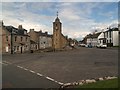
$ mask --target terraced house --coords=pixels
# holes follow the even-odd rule
[[[105,31],[100,34],[98,38],[98,41],[101,45],[103,43],[107,45],[109,47],[115,46],[119,46],[119,32],[118,28],[107,28]]]
[[[33,30],[35,29],[30,29],[29,35],[30,37],[30,42],[31,48],[30,49],[34,51],[35,51],[48,48],[52,48],[52,35],[48,34],[48,32],[42,32],[42,30],[38,31]]]
[[[39,48],[42,49],[47,49],[45,48],[49,49],[47,48],[52,48],[52,35],[48,34],[48,32],[43,33],[41,30],[39,33]]]
[[[2,23],[1,29],[2,33],[2,53],[12,53],[10,54],[16,53],[20,53],[29,52],[30,48],[30,38],[27,33],[27,29],[26,31],[23,27],[22,29],[22,25],[19,25],[18,28],[16,28],[12,26],[6,26]]]

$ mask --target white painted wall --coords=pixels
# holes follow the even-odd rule
[[[39,38],[39,45],[40,49],[44,49],[47,48],[52,47],[52,38],[51,37],[41,36]]]
[[[113,46],[118,46],[119,44],[119,31],[113,31]]]
[[[89,45],[91,43],[92,46],[97,46],[98,42],[98,39],[97,38],[93,38],[92,40],[92,38],[88,38],[87,41],[87,45]]]
[[[102,32],[98,37],[98,44],[103,44],[103,40],[101,40],[101,43],[99,39],[102,38],[104,38],[104,33]]]

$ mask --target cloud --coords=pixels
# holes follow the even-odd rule
[[[3,3],[3,19],[5,23],[5,25],[12,25],[16,27],[20,24],[22,24],[24,28],[28,30],[31,28],[33,28],[38,31],[41,29],[45,32],[45,31],[49,31],[47,32],[52,33],[52,22],[55,20],[56,16],[56,12],[59,11],[59,17],[63,25],[63,34],[68,36],[69,37],[74,38],[81,39],[87,34],[97,29],[101,30],[99,29],[105,28],[114,23],[118,21],[116,19],[114,16],[113,19],[106,18],[103,20],[104,19],[100,17],[98,18],[102,20],[100,21],[99,22],[96,16],[98,16],[97,15],[101,16],[103,15],[107,17],[109,14],[111,17],[117,13],[115,11],[111,11],[109,10],[104,14],[100,11],[103,11],[106,6],[108,6],[112,3],[104,3],[92,2],[88,3],[84,2],[79,3],[74,2],[70,3],[72,2],[63,3],[65,2],[39,2],[41,3],[33,2],[35,3],[31,2],[29,3],[27,2],[19,2],[15,3]],[[116,8],[115,10],[117,10]],[[96,9],[96,13],[95,11]],[[93,16],[94,14],[95,16]],[[101,7],[98,7],[99,6]]]
[[[31,7],[29,8],[28,6],[27,8],[27,4],[29,3],[3,3],[3,9],[4,7],[3,11],[2,16],[3,14],[3,19],[6,25],[12,25],[16,27],[20,24],[22,24],[25,29],[30,30],[28,29],[33,28],[37,31],[38,29],[38,32],[41,28],[43,31],[50,31],[48,32],[52,33],[51,30],[52,32],[52,27],[51,25],[52,21],[48,21],[50,22],[48,23],[45,22],[49,20],[54,17],[43,15],[39,15],[35,13],[28,11],[28,8],[30,9]],[[9,7],[11,6],[11,5],[15,7]],[[47,24],[48,24],[50,25],[48,26]],[[14,8],[14,10],[12,9]]]
[[[5,1],[2,0],[0,1],[7,2],[119,2],[119,0],[68,0],[70,1],[66,0],[3,0]]]

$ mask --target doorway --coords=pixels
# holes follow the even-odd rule
[[[22,52],[22,45],[21,47],[21,54]]]

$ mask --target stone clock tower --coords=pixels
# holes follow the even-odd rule
[[[58,17],[58,11],[57,14],[57,18],[56,18],[54,23],[53,21],[53,48],[56,49],[60,49],[61,47],[60,48],[61,35],[61,31],[62,23],[61,23],[59,18]]]
[[[63,48],[63,46],[64,48],[67,41],[66,39],[61,32],[62,32],[62,23],[61,23],[59,18],[58,17],[58,13],[57,11],[57,16],[55,20],[55,22],[53,22],[53,47],[54,49],[58,49],[58,50]]]

